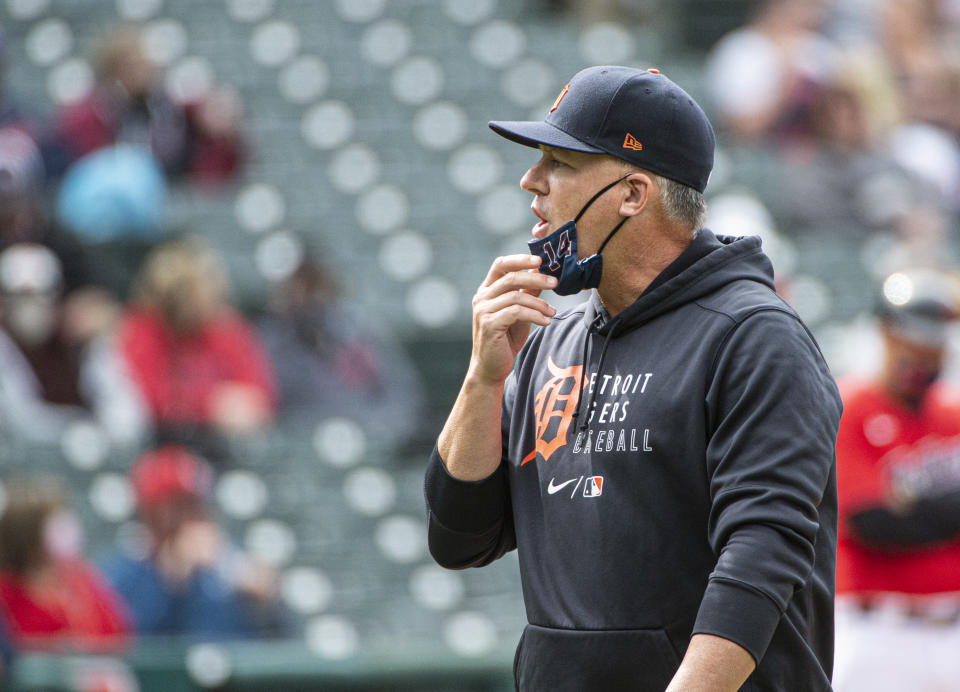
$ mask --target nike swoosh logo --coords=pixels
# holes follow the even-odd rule
[[[562,489],[570,484],[575,482],[579,480],[578,478],[574,478],[566,481],[557,485],[554,484],[554,478],[551,478],[547,490],[548,494],[552,495],[558,492]]]

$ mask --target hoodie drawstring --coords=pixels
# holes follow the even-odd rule
[[[582,368],[580,381],[578,387],[578,396],[575,408],[572,417],[578,420],[583,397],[584,386],[586,379],[587,366],[589,362],[590,354],[591,337],[594,331],[602,319],[602,315],[597,314],[587,330],[585,337],[582,358]]]
[[[582,373],[577,402],[573,416],[575,418],[579,418],[589,361],[589,347],[592,335],[596,330],[602,317],[598,314],[587,331],[584,347]],[[621,319],[615,319],[611,324],[604,341],[598,361],[597,373],[598,379],[602,371],[608,348],[616,329],[619,325]],[[590,413],[595,403],[596,395],[596,388],[594,388],[590,395],[586,409],[586,413],[580,423],[578,429],[583,432],[589,427]]]

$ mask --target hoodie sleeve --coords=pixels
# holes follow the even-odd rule
[[[836,386],[814,340],[799,320],[785,311],[769,310],[752,314],[733,328],[719,351],[707,389],[708,439],[706,460],[712,501],[707,535],[718,558],[700,606],[694,632],[713,634],[740,644],[759,663],[794,593],[806,586],[814,567],[816,539],[822,528],[836,538],[835,511],[820,512],[821,503],[835,507],[836,498],[824,498],[835,470],[835,443],[841,408]],[[832,525],[821,528],[822,516]]]
[[[455,478],[448,471],[435,446],[428,462],[424,486],[428,526],[428,544],[431,555],[439,565],[452,569],[486,566],[516,547],[507,470],[506,431],[504,426],[504,444],[501,463],[491,476],[478,481],[466,481]],[[508,421],[510,404],[515,387],[515,376],[511,374],[505,388],[502,421]]]
[[[425,481],[425,492],[428,520],[428,542],[431,555],[442,566],[452,569],[486,566],[515,547],[506,473],[502,463],[492,475],[480,481],[462,481],[449,474],[435,447],[428,463]]]

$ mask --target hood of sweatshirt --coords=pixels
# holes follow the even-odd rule
[[[770,260],[762,251],[760,238],[756,236],[737,237],[719,236],[705,228],[700,230],[692,243],[639,297],[633,304],[614,317],[610,318],[594,290],[583,316],[584,320],[594,333],[614,338],[684,304],[692,302],[728,283],[739,280],[752,280],[774,289],[774,273]],[[665,281],[661,279],[666,275],[671,275]]]
[[[734,281],[753,281],[774,290],[774,276],[772,264],[761,248],[761,239],[756,236],[735,237],[718,236],[705,227],[699,231],[693,241],[648,287],[633,304],[614,317],[610,317],[602,304],[596,291],[592,293],[584,311],[583,318],[587,331],[583,347],[583,363],[590,363],[593,334],[599,335],[603,339],[597,366],[598,375],[604,374],[604,365],[611,340],[625,334],[670,311],[699,299]],[[582,414],[584,394],[581,385],[574,417],[579,419],[579,430],[587,430],[589,418]],[[585,411],[591,411],[596,393],[596,389],[589,395]]]

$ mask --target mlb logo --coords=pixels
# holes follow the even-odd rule
[[[598,497],[602,494],[603,482],[603,476],[593,476],[586,479],[583,494],[584,497]]]

